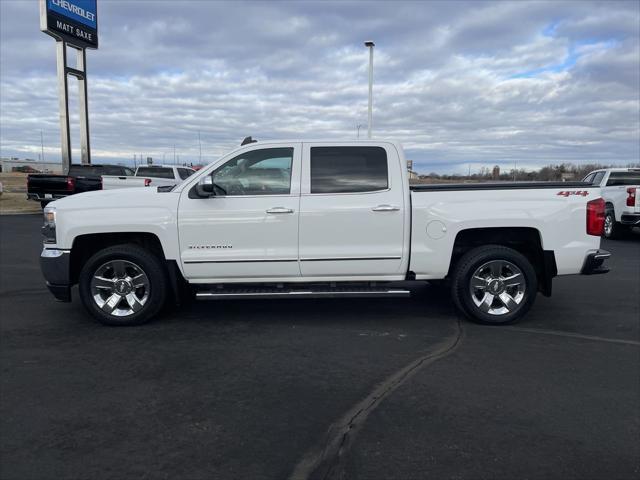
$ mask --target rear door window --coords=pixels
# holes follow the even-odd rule
[[[194,171],[190,169],[184,168],[178,168],[178,173],[181,179],[183,179],[183,180],[187,178],[194,173]]]
[[[598,172],[596,172],[593,180],[591,183],[593,184],[591,185],[597,186],[601,183],[604,176],[606,172],[602,171]]]
[[[315,194],[340,193],[359,193],[379,191],[389,189],[387,157],[385,149],[380,147],[360,146],[345,146],[343,147],[311,147],[310,152],[310,193]]]

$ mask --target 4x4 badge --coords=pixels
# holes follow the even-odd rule
[[[584,190],[579,190],[577,191],[561,191],[557,193],[558,196],[562,196],[567,197],[571,195],[579,195],[584,197],[588,195],[589,193],[588,191]]]

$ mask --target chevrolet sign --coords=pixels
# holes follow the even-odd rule
[[[97,4],[97,0],[40,0],[40,26],[41,30],[57,39],[65,41],[74,46],[81,48],[98,48]]]

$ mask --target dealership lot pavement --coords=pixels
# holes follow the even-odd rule
[[[363,478],[638,478],[640,472],[640,237],[602,244],[613,253],[610,275],[556,278],[553,298],[539,297],[530,315],[514,327],[492,328],[473,325],[457,317],[445,291],[420,287],[412,299],[228,302],[205,302],[166,312],[157,322],[137,328],[106,328],[86,316],[76,296],[71,304],[56,303],[45,289],[38,268],[40,216],[0,216],[0,479],[103,478]]]

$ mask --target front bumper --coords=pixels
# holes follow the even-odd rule
[[[610,269],[603,265],[604,261],[608,259],[611,255],[611,253],[605,250],[600,249],[596,250],[589,251],[585,259],[581,272],[581,274],[586,275],[603,274],[608,273]]]
[[[621,216],[621,223],[625,225],[638,226],[640,226],[640,213],[623,213]]]
[[[63,302],[71,302],[70,250],[51,249],[44,248],[40,257],[40,262],[41,270],[46,281],[47,286],[56,299]]]

